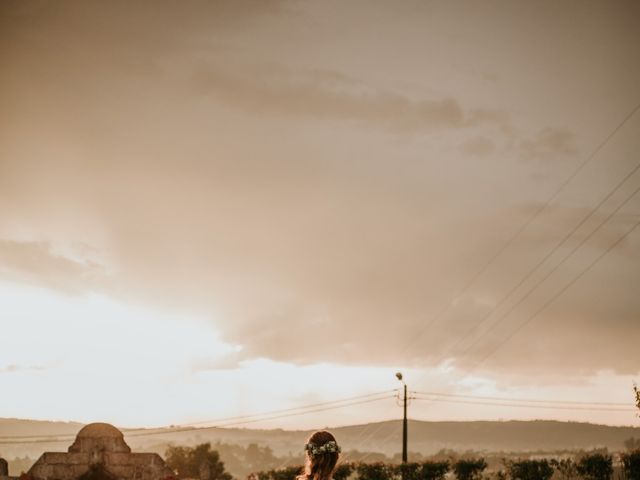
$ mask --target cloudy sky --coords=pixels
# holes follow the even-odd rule
[[[112,422],[122,426],[177,424],[298,406],[396,388],[395,371],[402,370],[412,390],[465,395],[632,403],[631,383],[640,379],[640,226],[640,171],[635,170],[640,159],[640,35],[638,2],[271,1],[8,1],[0,4],[0,324],[0,372],[2,416]],[[410,414],[419,419],[555,418],[637,425],[633,410],[545,409],[415,401]],[[395,418],[401,413],[392,399],[363,406],[263,422],[264,427],[315,427]]]

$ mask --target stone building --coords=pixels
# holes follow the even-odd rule
[[[169,469],[162,458],[157,453],[132,453],[130,448],[125,442],[122,432],[110,424],[102,423],[95,423],[84,426],[79,432],[73,444],[68,448],[68,452],[46,452],[40,457],[26,474],[32,480],[169,480],[175,477],[174,472]]]
[[[5,459],[1,458],[0,459],[0,480],[8,480],[13,477],[8,477],[8,463]]]

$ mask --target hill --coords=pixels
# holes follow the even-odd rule
[[[623,427],[581,423],[538,420],[534,421],[511,421],[437,422],[409,421],[409,441],[410,451],[424,454],[432,454],[442,449],[526,452],[531,451],[550,451],[604,447],[610,450],[621,450],[625,440],[633,437],[640,438],[640,427]],[[287,456],[300,454],[309,431],[292,431],[279,429],[267,430],[236,428],[200,428],[192,430],[169,429],[129,432],[123,429],[126,440],[134,451],[156,451],[163,454],[168,444],[192,445],[203,442],[235,444],[245,447],[253,443],[271,448],[276,456]],[[35,442],[29,438],[0,438],[0,454],[6,458],[29,456],[35,458],[45,451],[66,451],[82,424],[74,422],[51,422],[0,418],[0,437],[20,437],[38,435],[53,435],[57,437]],[[391,456],[398,452],[401,442],[401,424],[398,420],[378,423],[332,428],[345,452],[351,450],[378,452]]]

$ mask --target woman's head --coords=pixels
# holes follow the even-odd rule
[[[317,431],[309,437],[305,445],[306,456],[305,471],[304,473],[308,480],[329,480],[334,472],[339,457],[340,449],[335,438],[332,434],[326,431]]]

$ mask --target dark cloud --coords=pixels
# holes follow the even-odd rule
[[[603,125],[628,108],[628,94],[620,102],[577,88],[587,83],[594,90],[628,79],[630,92],[639,84],[627,59],[623,76],[593,79],[582,71],[569,79],[552,75],[552,87],[575,95],[573,104],[605,98],[606,119],[592,124],[589,116],[578,113],[556,121],[571,128],[542,127],[556,118],[558,95],[527,84],[549,78],[549,52],[537,46],[540,21],[528,38],[535,56],[471,21],[459,49],[446,31],[424,27],[425,18],[404,18],[396,31],[390,16],[386,36],[371,22],[371,37],[357,29],[338,30],[347,15],[329,15],[332,35],[319,35],[314,23],[297,16],[287,23],[288,4],[260,2],[153,3],[43,3],[5,2],[1,44],[9,65],[0,90],[6,114],[0,134],[0,269],[1,277],[71,292],[95,290],[129,301],[209,315],[225,339],[244,348],[218,363],[204,360],[193,369],[230,368],[247,359],[263,357],[300,363],[337,362],[366,365],[433,364],[452,354],[466,366],[499,343],[546,298],[543,291],[492,335],[477,331],[458,348],[452,349],[499,301],[604,191],[638,150],[634,123],[615,140],[625,146],[592,178],[576,178],[579,200],[554,202],[556,216],[535,223],[480,276],[466,294],[452,302],[461,289],[549,197],[567,176],[560,162],[516,161],[570,156],[603,136]],[[640,310],[630,286],[639,284],[636,234],[608,258],[623,264],[593,273],[562,308],[552,309],[499,351],[492,367],[545,373],[550,367],[570,373],[607,368],[627,373],[634,368],[630,347],[639,327],[632,322]],[[105,252],[106,265],[57,253],[52,243],[14,239],[50,239],[68,243],[94,235]],[[465,82],[449,66],[455,55],[471,63],[496,58],[496,82]],[[592,34],[592,24],[581,40],[607,40],[614,30]],[[462,359],[463,348],[480,335],[482,343]],[[598,75],[603,65],[590,56],[585,64]],[[565,39],[565,24],[544,39]],[[600,339],[597,361],[585,358]],[[574,50],[558,52],[561,59],[574,59]],[[476,65],[476,71],[493,71],[494,65]],[[367,16],[350,9],[352,17],[364,21]],[[594,239],[593,249],[602,249],[606,242]],[[484,16],[484,22],[514,26]]]
[[[463,144],[462,149],[463,153],[470,155],[477,156],[485,156],[490,154],[495,151],[495,146],[494,142],[486,138],[479,137],[475,137],[467,141]]]
[[[539,132],[534,138],[530,139],[522,140],[519,145],[520,151],[524,158],[529,159],[534,159],[561,158],[564,156],[575,156],[578,152],[575,143],[575,135],[569,129],[565,128],[546,127]]]
[[[321,118],[334,118],[370,122],[393,131],[410,131],[469,128],[489,124],[501,127],[508,124],[508,116],[504,112],[476,109],[466,112],[455,98],[445,98],[416,100],[394,92],[374,91],[339,72],[287,72],[280,68],[255,68],[240,67],[235,71],[220,67],[213,67],[198,72],[194,77],[194,83],[198,91],[245,110],[273,114],[297,115]]]

